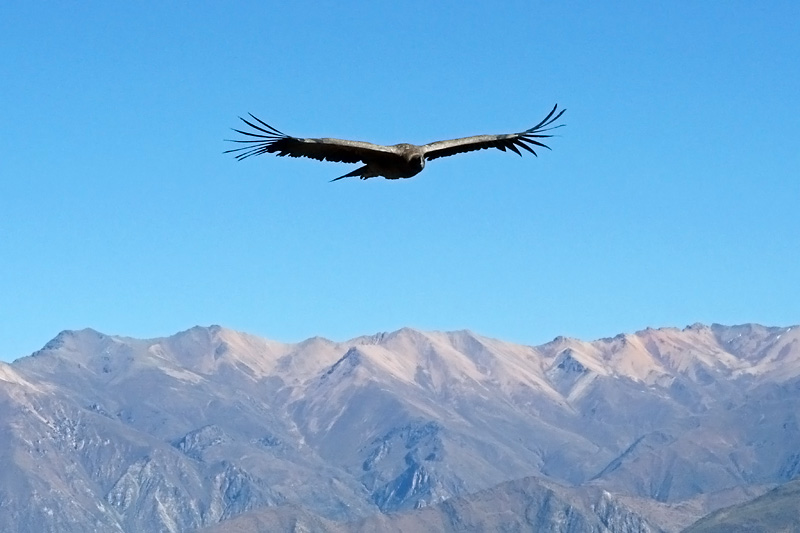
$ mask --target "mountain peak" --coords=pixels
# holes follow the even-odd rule
[[[64,348],[69,349],[79,349],[84,347],[88,344],[99,342],[109,337],[91,328],[84,328],[79,330],[64,330],[60,332],[41,349],[33,354],[34,356]]]

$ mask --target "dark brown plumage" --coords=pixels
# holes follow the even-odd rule
[[[365,142],[327,138],[299,138],[286,135],[250,114],[252,121],[239,117],[254,131],[233,130],[248,138],[230,141],[246,145],[224,153],[235,153],[238,160],[267,153],[274,153],[279,156],[306,157],[323,161],[350,163],[363,162],[364,166],[333,180],[356,176],[362,179],[380,176],[390,179],[409,178],[419,173],[425,167],[425,161],[466,152],[490,148],[513,151],[521,156],[520,147],[536,156],[535,147],[550,148],[541,141],[552,136],[546,132],[564,125],[552,125],[566,110],[556,113],[557,104],[546,117],[534,127],[519,133],[494,135],[481,135],[435,142],[423,145],[399,144],[388,146]]]

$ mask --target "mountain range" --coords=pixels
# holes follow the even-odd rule
[[[197,327],[160,339],[136,339],[86,330],[62,332],[35,354],[0,366],[0,422],[5,439],[0,444],[0,529],[11,531],[171,531],[212,530],[411,531],[525,530],[574,531],[680,531],[713,511],[758,497],[800,475],[800,327],[694,325],[683,328],[650,329],[589,342],[562,337],[540,346],[522,346],[468,332],[423,332],[409,328],[337,342],[315,337],[299,343],[280,343],[217,326]]]

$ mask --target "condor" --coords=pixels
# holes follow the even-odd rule
[[[557,111],[557,104],[544,119],[534,127],[519,133],[492,135],[480,135],[456,139],[439,141],[423,145],[399,144],[388,146],[359,141],[344,140],[331,138],[302,138],[289,136],[276,129],[250,114],[252,121],[239,117],[253,131],[233,130],[247,137],[230,141],[246,145],[224,153],[235,153],[238,160],[267,153],[274,153],[279,156],[304,157],[325,161],[352,163],[362,162],[363,166],[333,180],[351,177],[368,178],[382,176],[388,179],[410,178],[422,171],[426,161],[461,153],[490,148],[496,148],[503,151],[507,149],[521,155],[520,147],[536,156],[535,146],[550,149],[542,140],[553,136],[547,132],[564,125],[553,125],[566,110]]]

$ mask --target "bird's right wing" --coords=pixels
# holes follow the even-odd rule
[[[233,130],[248,138],[229,141],[246,144],[245,146],[225,151],[225,153],[236,153],[236,159],[241,160],[251,156],[274,152],[277,156],[304,157],[325,161],[355,163],[360,161],[367,163],[396,155],[396,151],[391,147],[365,142],[326,138],[300,138],[289,136],[272,127],[250,114],[254,122],[241,117],[239,118],[255,131]]]
[[[422,147],[425,154],[425,158],[429,160],[466,152],[490,148],[496,148],[503,151],[509,149],[522,156],[518,146],[537,156],[534,146],[550,149],[542,140],[553,136],[550,134],[544,133],[564,125],[552,126],[553,122],[559,119],[566,110],[562,110],[556,115],[557,104],[542,121],[534,127],[519,133],[494,135],[482,135],[435,142],[427,144]]]

